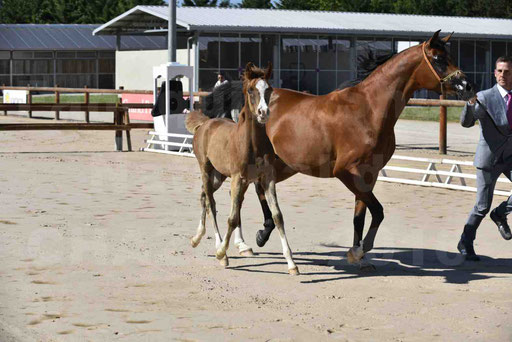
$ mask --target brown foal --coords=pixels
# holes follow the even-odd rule
[[[240,211],[246,190],[250,183],[257,182],[262,186],[271,211],[273,219],[280,233],[284,256],[287,259],[289,274],[299,274],[298,269],[292,258],[292,254],[285,235],[283,219],[278,205],[275,186],[276,180],[276,173],[274,167],[275,156],[273,148],[266,134],[265,125],[269,117],[268,103],[273,89],[268,82],[271,75],[271,65],[264,71],[256,67],[251,63],[247,63],[244,75],[243,90],[245,98],[245,104],[240,114],[238,123],[225,119],[210,119],[198,111],[189,113],[186,118],[186,126],[189,131],[194,134],[193,147],[201,172],[203,185],[201,195],[202,213],[197,233],[191,240],[192,247],[196,247],[206,232],[205,223],[207,208],[211,216],[216,236],[218,242],[216,256],[224,266],[228,266],[228,259],[226,253],[233,230],[241,224]],[[228,230],[223,240],[220,236],[216,219],[216,209],[213,194],[222,184],[227,177],[231,177],[231,213],[228,220]]]
[[[394,125],[408,101],[416,90],[423,88],[439,92],[455,93],[467,100],[475,94],[464,74],[453,64],[445,46],[451,35],[441,39],[438,30],[427,42],[410,48],[394,56],[379,67],[360,83],[353,87],[335,91],[323,96],[315,96],[285,89],[274,89],[270,103],[271,116],[266,126],[267,134],[279,158],[275,166],[279,182],[298,172],[317,177],[336,177],[355,195],[354,232],[353,247],[346,253],[349,263],[358,263],[363,267],[374,267],[363,259],[364,255],[373,248],[375,236],[384,217],[383,208],[373,193],[378,174],[390,159],[395,149]],[[367,206],[371,213],[372,219],[369,230],[363,240],[362,236]],[[266,241],[257,241],[260,246]]]

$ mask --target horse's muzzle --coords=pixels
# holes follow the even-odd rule
[[[454,78],[453,78],[450,83],[451,87],[455,90],[459,98],[460,98],[465,101],[466,101],[474,97],[476,93],[475,92],[475,87],[469,82],[465,76]]]

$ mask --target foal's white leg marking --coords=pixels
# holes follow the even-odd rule
[[[283,254],[287,262],[288,266],[288,270],[290,274],[294,275],[298,275],[299,271],[297,265],[294,263],[292,253],[288,243],[287,238],[285,233],[284,224],[281,211],[278,204],[275,186],[275,181],[271,180],[270,182],[265,181],[265,193],[268,204],[272,213],[273,218],[279,232],[282,246],[283,250]]]
[[[192,236],[191,243],[192,247],[196,248],[199,244],[206,231],[204,222],[201,218],[198,226],[196,235],[193,238]]]
[[[234,243],[237,248],[238,248],[240,255],[249,256],[250,256],[254,255],[251,247],[245,243],[242,233],[242,227],[241,222],[239,226],[235,228],[234,233],[235,237],[234,238]]]

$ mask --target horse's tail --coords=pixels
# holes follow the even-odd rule
[[[200,126],[204,123],[210,119],[206,116],[200,111],[190,111],[192,112],[188,113],[185,119],[185,125],[187,129],[190,133],[195,134],[195,133]]]

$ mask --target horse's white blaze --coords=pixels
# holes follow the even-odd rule
[[[266,81],[262,80],[259,80],[256,85],[256,89],[258,89],[260,96],[260,100],[257,109],[258,117],[263,117],[262,119],[267,120],[268,106],[265,100],[265,92],[268,87],[269,87]]]

